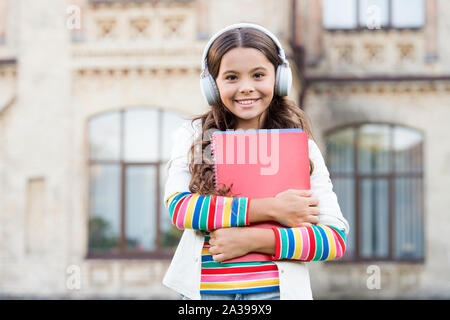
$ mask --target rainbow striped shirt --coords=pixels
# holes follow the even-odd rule
[[[179,229],[191,228],[196,230],[211,231],[219,228],[232,227],[241,227],[249,225],[248,218],[249,198],[226,197],[209,195],[205,196],[188,192],[173,194],[167,202],[172,223]],[[277,266],[273,261],[263,262],[250,262],[228,263],[214,262],[209,251],[209,233],[206,232],[202,253],[200,293],[239,293],[262,292],[279,289],[279,279]],[[276,252],[272,260],[280,260],[284,259],[308,261],[315,261],[337,259],[344,255],[346,247],[346,237],[344,232],[332,226],[319,224],[306,227],[286,228],[272,228],[276,241]]]
[[[248,262],[228,263],[214,262],[212,256],[209,251],[209,234],[207,231],[202,251],[201,279],[200,288],[200,293],[205,294],[209,293],[218,294],[248,293],[265,292],[279,289],[279,278],[277,266],[274,262],[270,261],[262,262]]]
[[[308,261],[318,261],[336,259],[344,255],[346,248],[346,236],[344,232],[332,226],[318,224],[305,227],[287,228],[273,228],[276,240],[276,252],[274,258],[276,260],[286,259]]]
[[[197,194],[193,194],[189,192],[176,193],[168,199],[170,217],[173,224],[180,229],[191,229],[207,231],[228,227],[232,227],[245,226],[249,224],[248,219],[248,214],[249,198],[244,198],[217,196],[206,196]]]

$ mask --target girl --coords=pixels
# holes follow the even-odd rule
[[[193,160],[197,139],[201,139],[202,153],[211,145],[209,139],[204,137],[206,132],[215,131],[261,129],[300,128],[308,132],[310,139],[312,134],[302,111],[285,97],[289,91],[291,82],[289,66],[278,40],[266,29],[254,24],[237,24],[226,28],[213,36],[206,47],[203,59],[202,91],[212,109],[188,122],[174,132],[172,154],[167,166],[168,176],[165,191],[165,202],[174,225],[185,230],[162,283],[190,299],[312,299],[308,272],[305,261],[327,260],[342,257],[345,251],[348,225],[341,212],[321,153],[313,140],[309,139],[311,191],[301,190],[286,190],[273,198],[253,199],[233,195],[228,185],[217,191],[214,186],[212,163],[210,158],[200,164]],[[222,261],[241,256],[249,252],[259,252],[272,255],[274,261],[260,262],[221,263]],[[277,221],[286,228],[261,229],[245,227],[250,224],[263,221]]]

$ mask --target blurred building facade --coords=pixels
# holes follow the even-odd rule
[[[168,222],[168,213],[162,202],[165,174],[164,167],[170,155],[170,136],[183,120],[209,110],[199,89],[200,58],[208,38],[224,26],[238,22],[251,22],[263,25],[279,37],[291,62],[294,74],[294,86],[290,96],[310,117],[315,138],[325,157],[343,213],[350,223],[349,247],[346,257],[340,261],[309,264],[314,296],[318,298],[361,298],[450,297],[450,247],[448,206],[450,146],[446,120],[450,117],[450,47],[446,40],[450,34],[450,25],[445,18],[450,11],[450,2],[443,0],[227,0],[134,1],[130,0],[80,0],[62,1],[0,0],[0,297],[134,298],[153,299],[179,297],[160,284],[180,233]]]

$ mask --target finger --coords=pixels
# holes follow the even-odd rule
[[[225,257],[226,256],[222,253],[220,254],[213,255],[213,260],[217,262],[221,262],[225,260],[226,260]]]
[[[308,197],[310,197],[312,195],[312,191],[310,190],[304,190],[290,189],[289,191],[299,196]]]
[[[314,197],[310,197],[308,200],[308,205],[311,206],[316,206],[320,203],[319,202],[318,198]]]
[[[311,223],[307,222],[304,222],[300,224],[299,227],[304,227],[311,226]]]
[[[319,218],[316,216],[310,216],[308,220],[310,222],[313,224],[315,224],[319,223]]]
[[[318,207],[309,207],[310,214],[315,215],[319,215],[320,213],[320,211]]]

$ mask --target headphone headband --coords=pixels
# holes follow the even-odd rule
[[[204,74],[207,69],[207,65],[206,60],[209,50],[215,40],[222,34],[228,31],[233,29],[244,28],[251,28],[256,29],[264,33],[272,39],[278,48],[279,52],[279,56],[282,60],[284,65],[289,66],[289,62],[287,60],[283,49],[278,39],[268,30],[263,27],[256,24],[248,23],[238,23],[229,26],[221,30],[214,35],[210,39],[205,47],[202,57],[202,70],[201,77],[205,76]]]

